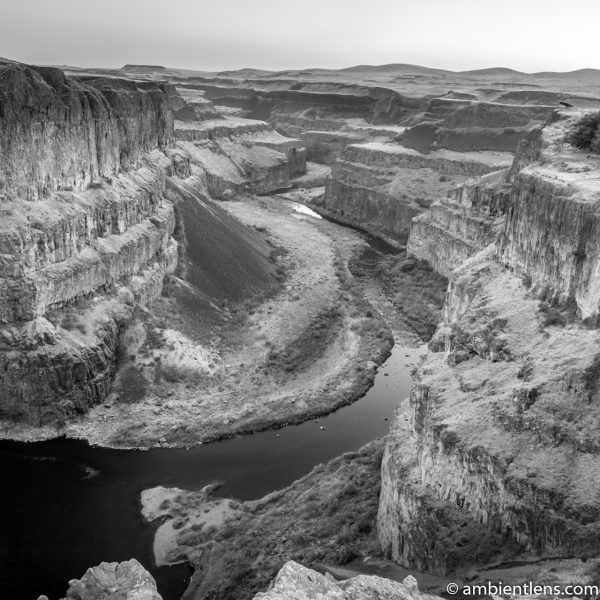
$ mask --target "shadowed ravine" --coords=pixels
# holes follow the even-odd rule
[[[154,569],[152,555],[152,527],[144,523],[139,514],[139,494],[143,489],[159,485],[196,490],[217,479],[225,482],[217,495],[253,499],[286,486],[317,464],[354,449],[388,432],[388,422],[400,400],[408,395],[410,384],[409,366],[414,362],[415,350],[396,346],[377,375],[374,386],[357,402],[325,417],[298,425],[235,438],[190,449],[157,449],[144,452],[113,450],[89,446],[86,442],[63,439],[32,444],[0,442],[0,467],[4,475],[4,485],[13,492],[0,498],[0,528],[5,532],[0,543],[0,588],[13,598],[33,598],[42,593],[54,599],[64,594],[66,581],[82,575],[89,566],[104,561],[120,561],[135,557],[154,574],[164,600],[177,600],[184,591],[190,572],[186,566]]]

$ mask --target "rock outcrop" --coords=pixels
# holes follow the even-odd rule
[[[415,579],[411,576],[406,577],[402,583],[379,577],[362,575],[342,581],[337,581],[330,575],[323,575],[290,560],[280,570],[268,591],[256,595],[253,600],[311,600],[315,599],[324,600],[381,600],[385,599],[404,600],[437,600],[438,597],[420,593]]]
[[[563,136],[578,115],[564,113],[523,141],[508,175],[488,176],[454,193],[454,211],[442,205],[427,223],[418,217],[415,236],[439,242],[452,258],[433,259],[433,265],[451,275],[443,319],[417,374],[409,400],[398,409],[382,464],[382,488],[378,521],[379,538],[386,552],[404,565],[446,573],[462,566],[502,561],[517,554],[543,560],[555,557],[588,557],[600,555],[600,488],[600,443],[597,433],[600,415],[596,407],[600,332],[583,325],[581,319],[595,320],[598,311],[595,219],[600,168],[600,160],[565,145]],[[458,233],[462,236],[474,231],[463,257],[471,254],[501,231],[497,241],[457,266],[462,252],[452,250]],[[483,212],[487,225],[470,230],[473,217]],[[444,210],[453,217],[444,221]],[[592,567],[587,574],[593,583]],[[441,231],[439,239],[430,232]],[[465,202],[464,215],[458,209]]]
[[[220,198],[235,191],[247,191],[255,193],[265,193],[289,187],[292,179],[306,171],[306,152],[302,143],[298,140],[287,138],[274,131],[271,126],[264,122],[245,119],[229,118],[212,120],[186,122],[176,121],[176,136],[179,141],[175,155],[202,166],[209,193],[214,197]]]
[[[423,122],[404,131],[397,139],[403,145],[427,152],[433,149],[444,148],[457,151],[495,151],[514,152],[521,139],[536,125],[543,123],[556,108],[551,105],[518,105],[443,97],[431,100],[425,113]]]
[[[47,198],[50,193],[62,189],[82,190],[101,177],[108,177],[139,166],[145,152],[167,146],[173,134],[173,121],[165,84],[139,83],[123,80],[96,78],[70,79],[59,69],[47,67],[32,67],[3,60],[0,64],[0,85],[3,92],[0,115],[0,192],[4,197],[31,200]]]
[[[600,267],[598,241],[600,194],[600,162],[597,156],[588,155],[564,144],[564,136],[580,113],[562,113],[556,122],[542,130],[529,143],[528,152],[519,163],[519,171],[514,174],[510,207],[498,248],[500,260],[515,272],[530,281],[534,291],[545,300],[562,305],[573,303],[581,319],[597,321],[600,308]]]
[[[331,177],[327,182],[324,198],[315,203],[319,210],[339,220],[392,238],[401,243],[406,243],[410,231],[412,219],[431,205],[433,201],[449,192],[452,187],[474,175],[482,175],[507,167],[513,157],[505,153],[464,153],[442,150],[431,152],[427,154],[391,142],[387,143],[373,143],[348,146],[333,167]]]
[[[81,579],[69,581],[69,587],[65,600],[162,600],[157,590],[156,584],[153,578],[136,559],[118,563],[110,563],[104,562],[97,566],[89,569]]]
[[[174,270],[178,248],[172,236],[175,224],[172,204],[165,198],[165,173],[170,162],[163,152],[173,140],[172,85],[98,78],[69,79],[58,69],[33,67],[5,61],[0,66],[2,97],[0,115],[0,208],[3,217],[0,226],[0,322],[7,324],[1,329],[0,364],[0,405],[2,416],[38,424],[57,422],[102,400],[108,391],[115,361],[119,329],[138,303],[148,303],[161,293],[164,273]]]
[[[479,178],[474,178],[449,191],[446,197],[433,203],[430,208],[413,219],[407,246],[408,254],[427,261],[434,269],[445,276],[449,276],[452,270],[461,265],[464,261],[495,241],[503,226],[510,195],[510,184],[507,180],[507,170],[500,170]]]

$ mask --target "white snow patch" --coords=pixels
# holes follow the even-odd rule
[[[314,217],[318,219],[322,219],[321,215],[320,215],[311,209],[304,205],[299,203],[293,203],[292,207],[294,211],[300,213],[308,215]]]

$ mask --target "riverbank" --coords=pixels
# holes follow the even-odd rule
[[[379,493],[379,475],[384,440],[379,438],[355,452],[347,453],[325,464],[318,465],[308,474],[284,489],[267,495],[259,500],[243,502],[212,498],[203,490],[195,492],[161,488],[142,492],[143,514],[150,520],[166,519],[157,530],[154,543],[155,559],[175,563],[187,560],[194,566],[194,574],[184,597],[199,600],[214,598],[245,600],[266,588],[273,577],[287,560],[295,560],[306,565],[321,563],[344,565],[354,560],[367,560],[380,556],[375,527]],[[160,499],[158,511],[152,498]]]
[[[11,427],[10,439],[39,440],[63,435],[86,440],[93,444],[117,448],[183,447],[302,421],[328,413],[361,397],[371,386],[378,366],[387,358],[393,344],[392,335],[384,320],[365,298],[347,266],[366,246],[365,241],[355,232],[295,211],[292,202],[277,198],[247,196],[220,205],[244,224],[263,234],[272,250],[273,266],[281,276],[280,290],[267,298],[248,298],[245,302],[222,307],[223,323],[207,332],[197,332],[186,313],[169,314],[174,302],[163,297],[148,311],[138,313],[124,333],[121,363],[108,401],[96,407],[79,420],[58,428]]]

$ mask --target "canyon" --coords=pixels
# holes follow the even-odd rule
[[[20,442],[76,437],[103,448],[174,451],[273,428],[273,442],[293,424],[320,417],[362,398],[389,376],[388,363],[412,380],[409,393],[391,390],[397,409],[378,439],[335,458],[328,456],[301,477],[253,498],[218,494],[219,483],[182,489],[165,480],[137,490],[140,515],[154,535],[152,564],[106,562],[71,584],[67,598],[100,599],[99,583],[128,594],[134,579],[134,598],[161,598],[146,568],[189,563],[194,569],[183,599],[224,598],[417,598],[445,593],[446,581],[593,585],[600,583],[600,473],[597,402],[600,295],[597,206],[600,199],[600,156],[571,146],[567,138],[585,113],[600,110],[599,76],[527,75],[495,69],[458,73],[401,65],[329,70],[205,73],[130,64],[118,70],[39,67],[0,61],[0,437]]]

